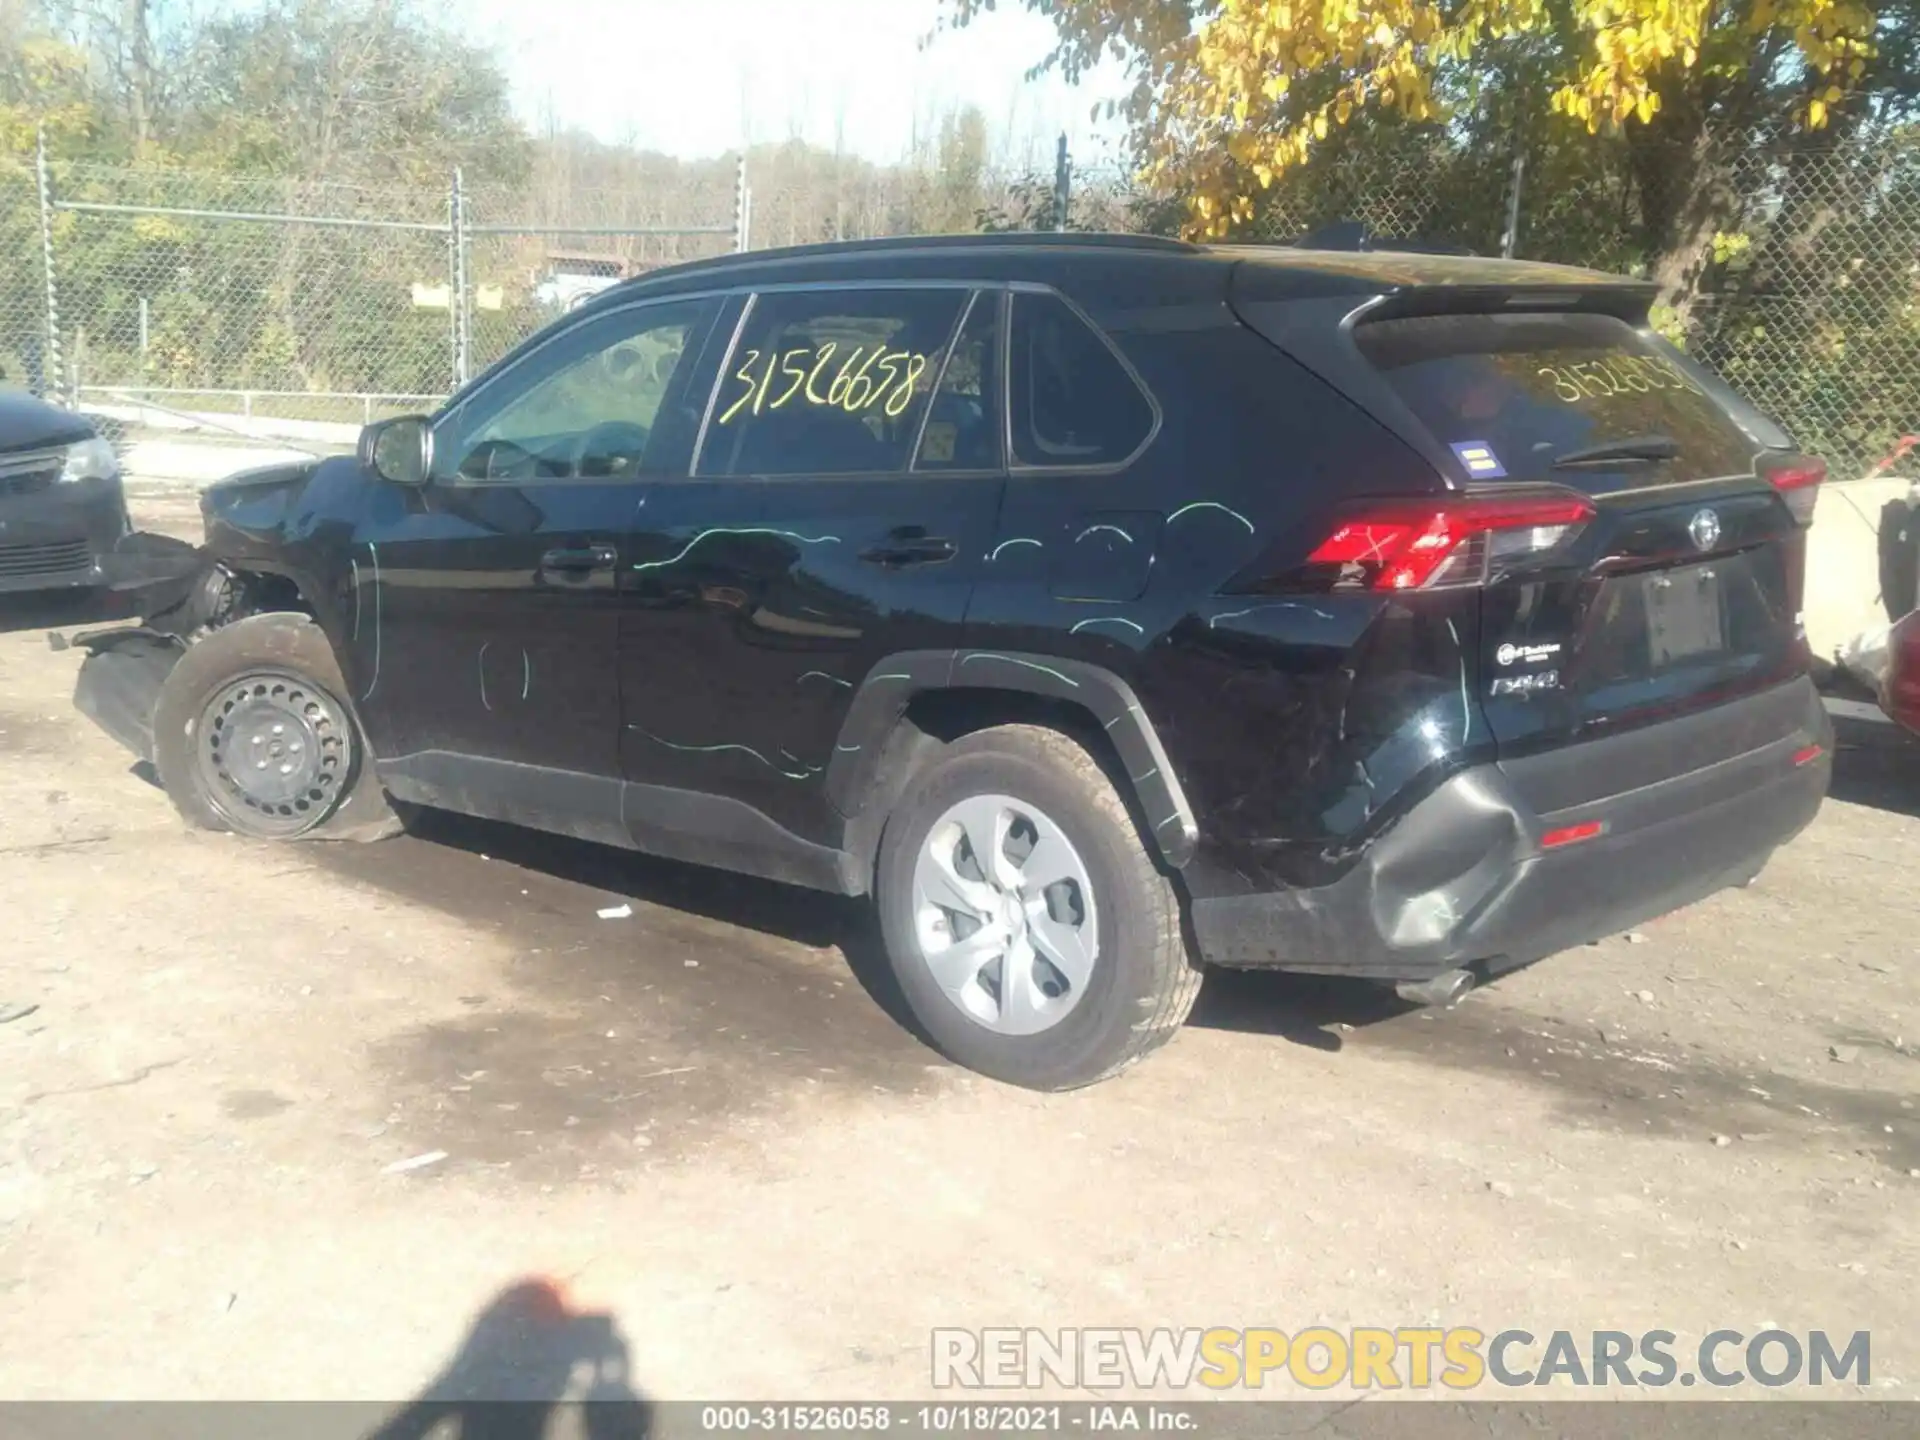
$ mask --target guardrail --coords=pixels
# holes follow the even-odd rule
[[[280,389],[237,389],[104,385],[80,385],[75,393],[83,401],[89,397],[136,404],[151,403],[156,412],[182,414],[206,408],[185,403],[188,399],[237,401],[235,413],[248,420],[256,418],[257,407],[282,419],[313,419],[318,417],[288,415],[283,412],[294,407],[288,404],[261,406],[260,402],[342,403],[342,409],[360,408],[362,425],[373,422],[375,408],[398,411],[431,410],[445,400],[445,394],[393,392],[319,391]]]

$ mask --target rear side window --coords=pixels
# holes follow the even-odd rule
[[[1614,317],[1582,314],[1472,314],[1387,320],[1362,326],[1354,334],[1360,349],[1434,435],[1453,449],[1469,475],[1479,479],[1553,480],[1600,492],[1751,473],[1758,447],[1674,355]],[[1591,447],[1658,437],[1673,441],[1674,456],[1647,462],[1598,462],[1556,467],[1555,461]]]
[[[722,371],[698,465],[699,474],[715,476],[877,473],[905,470],[949,345],[970,295],[963,289],[765,292],[755,298],[741,335]]]
[[[1058,296],[1020,292],[1013,296],[1009,375],[1013,463],[1029,467],[1094,467],[1116,465],[1129,460],[1151,434],[1155,418],[1151,401],[1103,337]]]
[[[951,349],[937,392],[933,396],[914,466],[916,471],[954,471],[997,470],[1001,464],[1000,343],[1001,293],[988,291],[977,296]]]

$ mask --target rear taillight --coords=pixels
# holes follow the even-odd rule
[[[1527,495],[1458,495],[1375,503],[1341,521],[1307,558],[1308,567],[1339,566],[1335,583],[1386,591],[1483,584],[1495,569],[1518,560],[1537,558],[1568,543],[1596,513],[1590,501],[1569,492],[1552,491]]]
[[[1920,610],[1909,613],[1892,627],[1888,637],[1888,662],[1881,694],[1882,707],[1889,716],[1910,730],[1920,732]]]
[[[1605,829],[1604,821],[1590,820],[1546,831],[1540,838],[1539,844],[1541,849],[1554,849],[1596,838],[1603,834]]]
[[[1780,494],[1800,526],[1811,526],[1820,486],[1828,476],[1825,461],[1815,457],[1792,455],[1763,458],[1759,465],[1760,472]]]

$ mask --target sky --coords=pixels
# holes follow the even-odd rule
[[[1055,77],[1029,82],[1023,74],[1050,51],[1052,24],[1011,0],[962,31],[933,35],[943,10],[938,0],[453,0],[452,11],[470,21],[475,39],[495,45],[514,87],[516,109],[530,125],[543,126],[548,116],[610,142],[627,142],[689,158],[721,154],[747,144],[797,137],[831,148],[839,134],[846,150],[878,162],[900,160],[911,148],[917,121],[924,134],[944,111],[969,103],[980,107],[1004,159],[1022,164],[1051,158],[1055,136],[1064,129],[1079,165],[1117,154],[1121,126],[1088,118],[1096,103],[1122,94],[1125,77],[1112,65],[1070,87]]]

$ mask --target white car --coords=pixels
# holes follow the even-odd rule
[[[563,311],[572,311],[593,296],[629,277],[633,272],[631,265],[621,257],[598,254],[584,255],[550,255],[548,273],[533,286],[533,297],[540,305]]]

